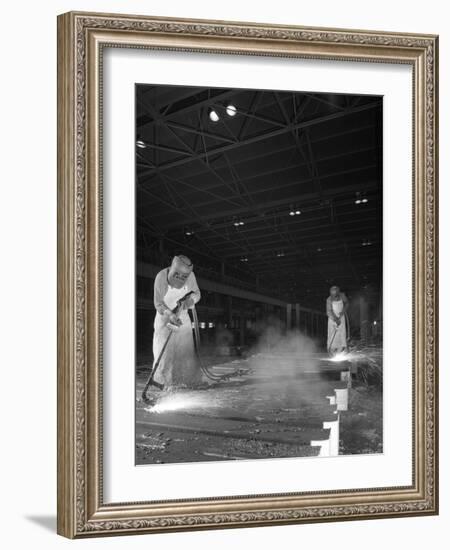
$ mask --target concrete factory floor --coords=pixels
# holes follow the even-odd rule
[[[240,369],[245,373],[222,382],[209,382],[204,389],[163,392],[151,387],[148,394],[152,399],[159,397],[154,406],[143,403],[140,398],[149,370],[139,369],[136,380],[136,464],[170,463],[283,457],[332,456],[339,454],[374,453],[382,452],[382,392],[380,387],[364,384],[358,374],[359,368],[364,368],[364,355],[360,354],[351,361],[330,361],[326,354],[314,353],[302,356],[260,353],[244,359],[205,358],[205,362],[215,374],[228,374]]]

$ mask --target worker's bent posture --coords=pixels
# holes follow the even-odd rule
[[[345,314],[348,307],[348,299],[338,286],[332,286],[330,289],[330,295],[327,299],[326,304],[326,311],[328,318],[328,328],[327,349],[329,353],[333,354],[348,350],[347,349],[347,335],[345,318]]]
[[[191,321],[187,311],[200,300],[201,294],[193,270],[193,265],[189,258],[181,255],[174,257],[170,267],[162,269],[157,275],[154,282],[154,303],[156,311],[154,322],[153,351],[154,363],[158,358],[171,330],[174,332],[164,352],[160,363],[154,377],[155,381],[163,385],[167,389],[172,389],[176,387],[187,387],[194,386],[201,381],[201,373],[195,353]],[[194,291],[186,300],[179,314],[175,315],[172,311],[177,305],[177,301],[184,297],[189,291]]]

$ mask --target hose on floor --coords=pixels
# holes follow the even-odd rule
[[[348,346],[348,344],[351,338],[350,337],[350,325],[349,318],[346,312],[344,312],[345,319],[346,325],[346,342]]]
[[[211,380],[216,382],[223,381],[227,380],[234,376],[239,376],[244,374],[248,372],[248,370],[242,369],[237,369],[230,373],[223,375],[219,375],[211,371],[202,361],[200,354],[200,335],[198,318],[196,308],[192,307],[191,312],[192,310],[194,329],[195,343],[195,347],[197,356],[199,363],[200,368],[204,375]]]

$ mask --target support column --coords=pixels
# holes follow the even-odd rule
[[[368,304],[365,296],[361,296],[360,299],[360,337],[362,342],[366,343],[368,339],[369,334],[368,333],[369,326],[368,313]]]
[[[232,296],[227,296],[226,299],[226,316],[227,328],[232,331],[233,325],[233,321]]]
[[[287,304],[286,307],[286,326],[287,330],[291,330],[292,326],[292,304]]]
[[[240,345],[241,347],[244,346],[245,342],[245,316],[242,312],[240,315]]]
[[[298,303],[295,304],[296,320],[296,328],[299,330],[301,330],[300,321],[300,304]]]
[[[205,332],[204,330],[206,344],[208,345],[209,343],[210,338],[209,325],[209,312],[208,308],[205,308]]]

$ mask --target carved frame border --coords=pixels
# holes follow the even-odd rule
[[[434,514],[438,514],[438,408],[437,350],[438,180],[437,165],[438,143],[438,36],[247,23],[71,12],[58,16],[58,513],[57,532],[69,538],[195,529],[216,528]],[[158,502],[102,504],[102,416],[102,342],[101,337],[102,315],[102,192],[101,124],[102,50],[105,46],[256,55],[282,56],[411,64],[413,68],[414,167],[413,171],[414,215],[413,223],[414,305],[414,460],[413,483],[411,487],[243,496]]]

